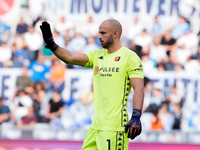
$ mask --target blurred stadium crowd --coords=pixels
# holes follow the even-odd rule
[[[18,79],[16,85],[14,96],[10,103],[5,102],[2,96],[0,100],[0,124],[8,122],[19,127],[26,127],[33,128],[41,123],[46,123],[63,129],[78,128],[82,128],[89,129],[93,115],[93,96],[92,92],[82,97],[82,99],[73,101],[68,103],[63,103],[61,93],[64,87],[65,81],[65,73],[69,69],[84,69],[83,67],[75,66],[69,64],[65,64],[55,57],[51,51],[45,49],[45,45],[39,27],[40,23],[47,19],[30,7],[34,5],[23,5],[24,9],[29,13],[29,21],[26,21],[27,18],[21,18],[15,29],[15,33],[12,28],[7,24],[0,20],[0,68],[21,68],[23,73]],[[171,89],[171,93],[165,97],[162,96],[162,90],[158,88],[153,88],[151,81],[148,77],[149,73],[154,73],[167,71],[182,72],[187,72],[200,73],[200,23],[196,26],[191,25],[189,20],[180,15],[176,25],[166,28],[159,22],[159,16],[155,16],[154,20],[152,20],[152,26],[147,26],[141,23],[139,18],[135,17],[125,28],[121,40],[122,44],[138,54],[142,61],[144,69],[145,81],[145,97],[142,121],[144,125],[143,129],[147,131],[161,131],[182,130],[182,112],[184,104],[184,100],[183,95],[178,94],[176,84]],[[85,23],[78,28],[74,23],[63,16],[58,22],[50,22],[55,42],[60,46],[77,53],[86,53],[101,48],[97,35],[99,23],[95,22],[93,17],[89,16]],[[130,113],[132,105],[130,97],[129,107]]]

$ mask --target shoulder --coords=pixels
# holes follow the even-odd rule
[[[102,53],[100,54],[107,52],[107,50],[99,49],[95,49],[97,50],[92,51],[97,54]]]
[[[59,101],[59,105],[62,106],[65,104],[63,101]]]
[[[138,57],[138,55],[133,51],[125,47],[124,46],[123,53],[123,54],[129,58],[136,57]]]
[[[20,119],[23,121],[27,119],[27,116],[24,116]]]
[[[108,50],[97,49],[95,50],[94,50],[88,53],[86,53],[86,55],[91,54],[95,56],[96,55],[102,55],[108,52],[106,51]]]
[[[37,65],[38,64],[37,61],[33,61],[30,66]]]
[[[53,102],[52,98],[51,100],[50,98],[49,103],[52,104]]]

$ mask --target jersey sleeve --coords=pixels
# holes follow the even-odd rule
[[[140,59],[137,55],[137,54],[134,53],[128,57],[127,64],[127,69],[126,67],[127,73],[129,78],[142,78],[142,79],[144,78],[143,71],[143,67],[142,63]]]
[[[84,67],[89,68],[93,68],[93,64],[95,51],[95,50],[88,53],[85,54],[88,56],[89,61],[88,62]]]

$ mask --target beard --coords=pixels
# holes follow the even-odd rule
[[[112,34],[111,34],[109,38],[108,37],[107,41],[101,46],[106,49],[110,48],[113,44],[114,42]]]

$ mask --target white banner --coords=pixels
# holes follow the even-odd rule
[[[154,16],[159,15],[162,23],[164,24],[167,22],[171,24],[178,22],[177,17],[181,15],[191,20],[194,15],[194,20],[199,18],[200,6],[200,0],[189,0],[191,1],[185,0],[48,0],[46,3],[45,16],[49,19],[58,20],[60,16],[64,15],[70,20],[76,21],[78,22],[87,20],[88,16],[92,16],[96,21],[102,21],[108,18],[112,17],[124,22],[131,21],[137,15],[141,21],[148,23],[148,21],[153,19]]]
[[[172,88],[175,83],[178,88],[178,92],[182,94],[184,96],[185,104],[192,105],[199,105],[200,103],[200,78],[199,74],[179,73],[172,72],[168,71],[167,71],[163,73],[157,73],[150,76],[149,77],[153,84],[153,87],[158,86],[158,84],[161,89],[165,97],[166,96],[171,92],[171,86]],[[92,78],[93,80],[93,70],[91,69],[69,69],[66,71],[65,78],[65,87],[62,93],[62,95],[63,99],[67,101],[72,98],[75,100],[79,100],[80,99],[82,95],[89,93],[91,91],[91,87],[93,83]],[[21,76],[22,72],[21,69],[0,69],[0,96],[2,96],[7,100],[11,100],[14,93],[15,85],[16,85],[17,77]]]
[[[62,93],[62,96],[64,100],[68,100],[72,97],[74,99],[78,100],[83,94],[88,93],[91,91],[92,81],[93,72],[92,69],[69,69],[66,71],[65,78],[65,87]],[[7,100],[12,100],[12,99],[17,81],[17,78],[21,76],[22,74],[22,70],[17,68],[15,69],[11,69],[7,68],[9,69],[0,69],[0,96],[4,97]]]
[[[43,17],[45,17],[49,20],[54,21],[58,21],[62,15],[66,17],[66,18],[81,26],[88,18],[88,16],[92,16],[96,23],[100,23],[104,20],[110,18],[114,18],[118,20],[125,26],[129,23],[133,22],[133,19],[137,16],[141,22],[145,25],[149,25],[153,20],[156,15],[160,16],[159,20],[164,27],[170,27],[174,25],[178,22],[178,16],[182,15],[183,16],[190,20],[191,24],[194,26],[198,23],[200,11],[200,0],[44,0],[45,5]],[[16,25],[21,17],[26,16],[21,9],[21,0],[0,0],[0,19],[4,22],[10,25]]]
[[[93,83],[93,70],[91,69],[69,69],[66,71],[65,78],[65,87],[62,93],[62,95],[63,99],[67,101],[68,100],[71,98],[73,98],[75,100],[80,100],[81,96],[90,92],[91,91],[91,87]]]
[[[9,68],[7,69],[0,69],[0,96],[4,97],[6,101],[7,100],[11,100],[14,94],[16,84],[17,80],[18,77],[22,75],[22,70],[17,68],[15,70],[14,68],[10,69]]]
[[[191,105],[189,106],[199,105],[200,103],[200,78],[199,74],[193,74],[185,72],[177,73],[173,71],[168,71],[164,72],[159,72],[152,74],[149,76],[148,76],[153,84],[153,87],[158,86],[160,87],[165,97],[166,96],[171,92],[171,86],[172,88],[175,84],[177,87],[178,93],[182,95],[184,99],[185,105]]]

